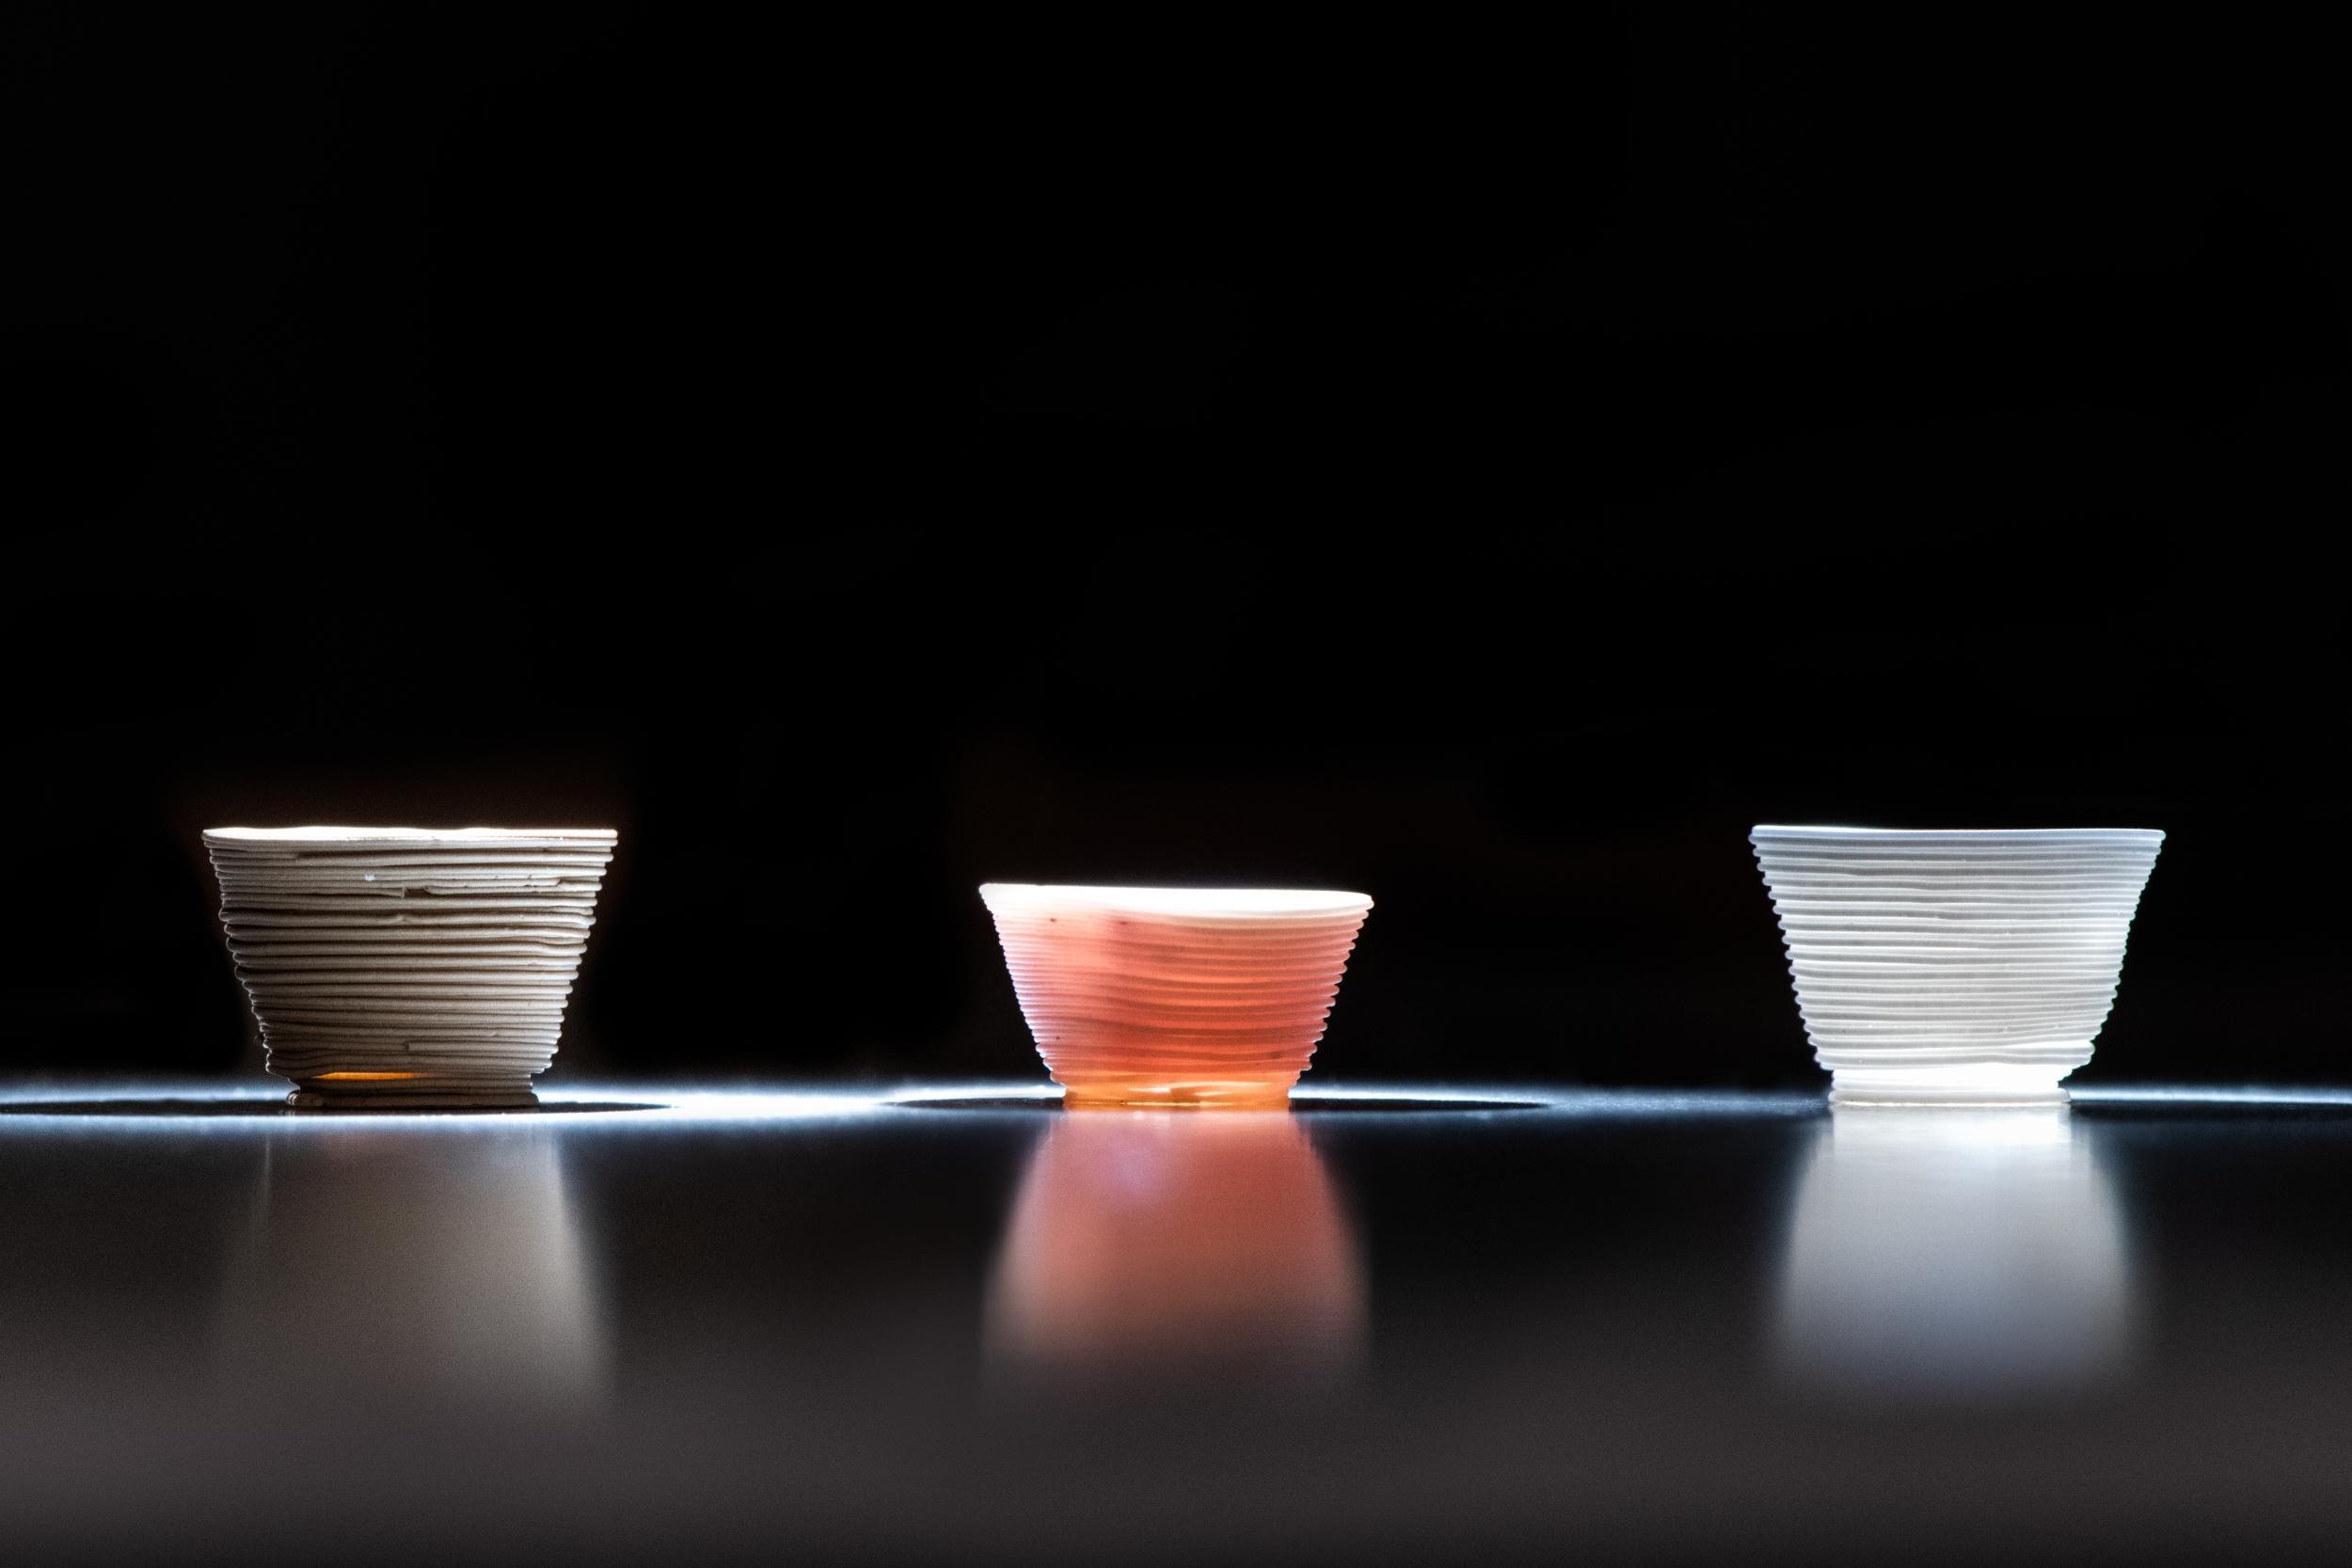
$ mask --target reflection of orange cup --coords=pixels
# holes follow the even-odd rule
[[[999,1259],[988,1318],[992,1359],[1052,1375],[1230,1371],[1279,1379],[1309,1379],[1344,1369],[1360,1356],[1366,1328],[1361,1271],[1330,1184],[1299,1122],[1288,1117],[1200,1117],[1136,1113],[1061,1117],[1030,1164]]]
[[[979,890],[994,920],[1024,1015],[1052,1077],[1066,1085],[1068,1105],[1280,1106],[1313,1052],[1371,898],[1359,894],[1263,890],[1104,888],[989,884]]]

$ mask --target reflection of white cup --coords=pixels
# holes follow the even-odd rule
[[[469,1405],[515,1411],[578,1409],[602,1399],[607,1354],[592,1276],[566,1194],[559,1148],[546,1129],[459,1119],[431,1133],[365,1122],[297,1126],[271,1143],[248,1239],[232,1261],[221,1313],[220,1368],[226,1381],[251,1396],[276,1401]]]
[[[1287,1116],[1201,1117],[1136,1112],[1060,1117],[1031,1161],[997,1264],[987,1322],[991,1358],[1001,1367],[1061,1381],[1161,1373],[1191,1378],[1216,1372],[1311,1383],[1351,1367],[1363,1352],[1366,1315],[1361,1270],[1335,1194],[1301,1123]]]
[[[300,828],[209,830],[203,835],[220,883],[227,939],[263,1034],[269,1070],[296,1083],[289,1103],[399,1108],[535,1105],[530,1080],[550,1064],[616,835],[610,830],[548,831]]]
[[[2116,995],[2130,922],[2165,835],[2149,830],[1903,831],[1757,826],[1750,835],[1785,938],[1799,1005],[1819,1061],[1835,1074],[1834,1101],[1842,1103],[2063,1103],[2058,1080],[2086,1062]]]
[[[1782,1367],[1796,1382],[1817,1390],[1870,1400],[1978,1402],[2056,1393],[2101,1381],[2121,1370],[2128,1346],[2127,1268],[2116,1201],[2063,1108],[1918,1112],[1877,1108],[1837,1112],[1801,1185],[1784,1260],[1777,1339]]]
[[[1023,1013],[1050,1073],[1067,1087],[1068,1105],[1280,1106],[1313,1052],[1371,898],[1351,893],[1261,890],[1110,888],[989,884],[979,890],[993,918]]]

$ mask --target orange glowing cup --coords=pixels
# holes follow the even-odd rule
[[[979,890],[993,918],[1022,1010],[1051,1076],[1066,1086],[1065,1105],[1281,1108],[1317,1044],[1371,898],[1355,893],[1274,890],[1118,888],[987,884]]]

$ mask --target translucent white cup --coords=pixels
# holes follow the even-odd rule
[[[987,884],[978,891],[993,915],[1024,1016],[1051,1075],[1066,1086],[1065,1105],[1281,1107],[1318,1041],[1371,898],[1355,893],[1275,890],[1120,888]]]
[[[2048,1104],[2067,1101],[2058,1080],[2086,1062],[2116,996],[2130,923],[2165,836],[2153,830],[2091,829],[1909,831],[1758,825],[1750,835],[1786,941],[1797,998],[1819,1062],[1834,1073],[1833,1101],[1847,1104]]]
[[[294,1105],[395,1108],[529,1106],[536,1103],[530,1080],[550,1064],[616,835],[612,830],[311,828],[208,830],[203,836],[220,883],[226,937],[263,1036],[269,1070],[294,1082]]]

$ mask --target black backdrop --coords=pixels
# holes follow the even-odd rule
[[[317,820],[619,826],[624,842],[565,1043],[565,1071],[1036,1072],[975,888],[983,879],[1345,885],[1377,899],[1319,1061],[1332,1075],[1725,1085],[1816,1082],[1744,832],[1753,822],[2160,826],[2171,834],[2136,926],[2122,997],[2087,1079],[2344,1080],[2339,711],[2313,532],[2342,506],[2313,491],[2340,332],[2292,179],[2200,119],[2181,53],[2106,37],[1986,87],[1788,44],[1667,31],[1564,39],[1403,67],[1172,87],[1123,68],[959,89],[953,40],[890,58],[715,42],[658,60],[485,57],[428,89],[389,69],[261,72],[137,115],[105,52],[61,50],[29,112],[37,239],[11,261],[11,704],[18,757],[8,1065],[226,1070],[249,1053],[195,831]]]

